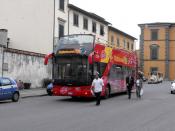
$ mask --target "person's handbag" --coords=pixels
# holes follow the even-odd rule
[[[140,96],[144,95],[143,94],[143,88],[141,88],[140,92]]]

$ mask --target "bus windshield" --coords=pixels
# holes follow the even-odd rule
[[[94,40],[94,36],[93,35],[83,34],[78,34],[76,35],[72,35],[61,37],[57,44],[56,50],[55,51],[55,55],[58,50],[67,49],[83,49],[88,54],[92,51],[93,47]]]
[[[90,84],[91,82],[91,71],[89,69],[87,58],[88,57],[76,56],[70,56],[68,57],[57,57],[54,66],[54,77],[55,81],[57,84],[70,85],[83,85]]]

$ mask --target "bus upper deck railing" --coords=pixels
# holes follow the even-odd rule
[[[102,45],[106,45],[104,46],[109,47],[115,49],[121,49],[129,52],[133,52],[136,50],[129,50],[124,48],[120,46],[117,46],[117,45],[113,43],[108,41],[101,38],[96,38],[95,43],[101,44]],[[54,37],[54,49],[55,49],[59,40],[59,38],[58,37]]]

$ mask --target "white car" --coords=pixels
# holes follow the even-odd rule
[[[171,94],[175,93],[175,79],[172,83],[171,81]]]

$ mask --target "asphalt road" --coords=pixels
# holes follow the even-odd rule
[[[13,103],[8,101],[4,102],[0,102],[0,131],[175,131],[175,95],[170,94],[169,88],[170,84],[166,82],[166,83],[155,85],[144,85],[144,94],[141,100],[136,99],[135,93],[132,93],[132,97],[130,101],[125,94],[121,94],[113,97],[109,99],[102,101],[100,106],[95,106],[95,101],[91,100],[73,100],[68,97],[55,97],[47,96],[32,98],[21,99],[18,103]]]

